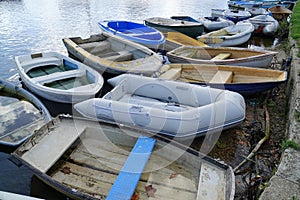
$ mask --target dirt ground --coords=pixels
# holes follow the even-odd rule
[[[270,117],[270,134],[268,139],[263,144],[255,155],[235,172],[236,182],[236,190],[235,199],[257,199],[263,190],[267,185],[268,181],[274,173],[280,161],[281,153],[283,152],[282,143],[285,139],[288,105],[288,97],[287,82],[274,89],[273,90],[251,96],[245,96],[246,108],[246,117],[242,124],[228,130],[223,131],[213,149],[209,154],[211,157],[222,160],[234,168],[247,157],[261,139],[265,137],[266,125],[266,120],[264,106],[265,103]],[[279,53],[276,59],[274,59],[271,68],[278,69],[282,69],[287,58],[285,51],[282,45],[278,45],[276,49]],[[192,145],[193,148],[199,149],[204,139],[196,139]]]

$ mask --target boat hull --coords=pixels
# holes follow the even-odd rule
[[[247,22],[239,22],[239,23],[232,25],[216,31],[213,31],[207,34],[202,35],[196,38],[200,41],[208,45],[209,46],[222,46],[226,47],[237,46],[246,43],[250,38],[254,30],[254,26],[251,23]]]
[[[180,32],[190,37],[195,38],[203,33],[204,28],[202,23],[196,22],[191,22],[178,20],[170,19],[163,19],[159,18],[157,19],[153,18],[149,18],[149,19],[144,20],[145,24],[148,26],[154,27],[164,33],[169,32],[175,31]],[[164,24],[163,21],[165,20],[170,20],[172,21]],[[161,23],[158,21],[162,21]],[[172,23],[173,20],[173,25]]]
[[[34,143],[28,143],[20,147],[13,153],[13,157],[30,168],[37,177],[53,188],[73,199],[106,199],[120,172],[134,145],[138,137],[151,137],[150,139],[156,141],[150,157],[133,192],[140,199],[149,199],[149,194],[146,189],[152,187],[155,194],[155,198],[162,199],[166,199],[170,198],[175,200],[184,199],[204,199],[208,198],[214,200],[220,199],[229,200],[233,200],[235,188],[235,182],[232,168],[225,164],[212,159],[173,140],[159,136],[154,136],[140,129],[131,128],[123,125],[104,122],[98,122],[76,118],[68,118],[60,116],[42,129],[31,139]],[[129,170],[126,181],[132,188],[130,182],[133,175]],[[52,147],[55,143],[55,148],[50,152],[46,150],[45,145]],[[132,162],[140,163],[140,160],[133,160]],[[129,192],[129,189],[120,192]]]
[[[171,51],[167,53],[167,56],[170,61],[174,63],[193,63],[197,64],[226,65],[240,66],[253,67],[259,67],[264,68],[268,67],[271,63],[275,55],[277,55],[277,52],[267,51],[260,51],[252,49],[247,49],[235,47],[196,47],[186,46],[184,47],[180,47]],[[216,60],[212,58],[222,52],[230,52],[233,56],[226,59],[220,59]]]
[[[100,99],[94,98],[75,104],[74,108],[85,117],[96,119],[105,119],[128,125],[140,127],[144,129],[171,137],[179,138],[185,140],[195,137],[202,136],[209,133],[214,133],[235,126],[243,121],[245,109],[244,100],[242,96],[233,92],[204,87],[178,82],[156,79],[125,74],[108,80],[115,88]],[[216,117],[219,112],[224,114],[220,114]],[[128,88],[125,92],[124,88]]]
[[[19,73],[24,84],[30,91],[44,98],[55,102],[68,103],[78,102],[95,96],[99,92],[103,85],[104,81],[102,76],[97,72],[91,68],[75,60],[56,52],[46,52],[44,53],[40,53],[28,55],[16,56],[15,60]],[[70,69],[60,71],[61,67],[63,66]],[[50,71],[45,70],[50,66],[54,66]],[[57,67],[59,71],[55,71]]]
[[[155,52],[144,46],[105,32],[101,33],[103,34],[93,35],[86,39],[83,39],[79,37],[71,38],[64,38],[63,42],[68,51],[69,55],[77,59],[96,70],[102,74],[104,73],[116,75],[116,74],[129,73],[142,74],[149,75],[156,71],[160,68],[162,64],[162,60]],[[106,40],[110,44],[105,46],[110,46],[107,49],[102,47]],[[81,45],[92,46],[88,48],[85,48]],[[105,56],[105,54],[108,55],[112,54],[117,56]],[[112,48],[112,46],[110,45],[114,44]],[[113,48],[116,50],[111,50]]]
[[[8,123],[7,121],[2,123],[9,127],[1,126],[0,143],[1,145],[12,146],[18,146],[26,140],[32,135],[34,131],[41,127],[44,124],[52,120],[52,118],[48,110],[38,98],[31,93],[21,87],[8,82],[0,79],[0,92],[3,93],[3,92],[11,98],[12,97],[19,99],[19,101],[25,101],[28,103],[23,105],[28,108],[24,112],[18,108],[15,110],[11,110],[9,114],[12,116]],[[29,121],[30,115],[30,110],[28,109],[34,106],[36,110],[35,112],[39,112],[40,117],[36,117],[34,121],[28,124],[23,123]],[[28,113],[28,119],[21,119],[23,124],[17,120],[13,122],[17,124],[10,124],[14,117],[13,116],[14,114],[20,117],[23,113]],[[5,115],[5,109],[1,105],[2,109],[2,115]],[[7,131],[13,127],[15,127],[12,131]],[[37,113],[32,112],[32,116]],[[11,106],[9,104],[5,106]],[[30,103],[31,105],[26,105]],[[22,113],[18,112],[22,111]]]
[[[111,20],[109,21],[102,21],[98,22],[99,27],[103,30],[119,36],[134,42],[139,43],[152,49],[159,49],[161,45],[165,42],[165,39],[162,33],[155,29],[154,28],[137,23],[128,21],[115,21]]]
[[[221,65],[190,64],[169,64],[164,66],[158,76],[156,73],[156,77],[164,79],[172,80],[176,80],[186,82],[194,84],[204,85],[216,88],[230,90],[245,95],[249,95],[273,89],[286,82],[287,78],[287,72],[279,70],[266,69],[258,68]]]

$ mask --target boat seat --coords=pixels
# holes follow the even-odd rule
[[[34,78],[31,79],[34,83],[43,85],[47,83],[63,79],[75,77],[79,77],[83,75],[85,73],[84,70],[77,69],[79,70],[73,70],[61,72],[57,72],[52,74],[49,74],[47,75]]]
[[[156,140],[145,136],[140,136],[128,157],[120,172],[115,181],[106,198],[106,200],[127,200],[131,198],[135,190],[140,178],[149,159],[151,153],[154,147]]]
[[[232,77],[233,73],[230,71],[221,71],[221,70],[217,72],[209,82],[210,83],[231,83],[232,81]]]
[[[216,55],[216,56],[211,59],[212,60],[223,60],[229,58],[231,55],[231,53],[228,53],[224,52],[226,53],[220,53]]]
[[[181,68],[171,68],[169,69],[159,76],[159,78],[170,80],[176,80],[180,77],[181,73]]]
[[[95,42],[91,42],[87,43],[79,44],[79,46],[86,50],[90,51],[94,51],[96,49],[106,49],[110,48],[110,42],[109,42],[105,40],[103,41]]]
[[[133,56],[133,54],[128,51],[121,51],[117,52],[117,55],[113,55],[111,56],[105,57],[105,59],[117,62],[132,60]]]
[[[57,65],[58,66],[62,64],[62,62],[60,58],[54,57],[38,57],[40,58],[29,59],[31,60],[21,62],[21,64],[25,72],[25,73],[32,69],[33,68],[37,66],[53,65]]]

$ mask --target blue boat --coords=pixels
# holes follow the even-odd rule
[[[143,45],[153,49],[156,49],[165,42],[165,38],[163,34],[159,31],[156,29],[146,25],[138,23],[127,21],[110,20],[108,21],[102,21],[98,22],[98,24],[102,30],[113,34]]]

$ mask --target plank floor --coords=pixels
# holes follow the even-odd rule
[[[79,191],[100,199],[105,198],[113,184],[119,172],[126,160],[129,154],[131,149],[127,147],[116,146],[86,138],[83,142],[78,145],[65,161],[61,162],[61,166],[56,166],[56,169],[51,175],[55,180]],[[182,168],[184,167],[176,163],[173,163],[164,168],[154,171],[150,170],[167,161],[162,158],[155,153],[151,155],[145,170],[138,184],[135,192],[139,197],[141,199],[148,199],[145,187],[151,185],[156,189],[155,196],[156,199],[196,199],[199,174],[193,174],[193,169]],[[96,147],[101,146],[101,149]]]

